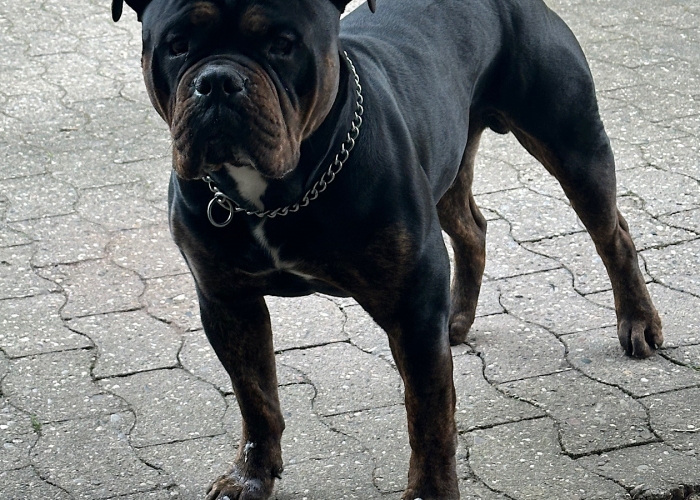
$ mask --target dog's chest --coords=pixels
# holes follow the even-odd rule
[[[240,167],[236,167],[229,165],[225,165],[225,168],[230,177],[235,181],[236,188],[240,196],[253,205],[259,210],[264,210],[264,206],[262,201],[262,197],[267,189],[268,185],[267,181],[261,174],[251,167],[246,166]]]
[[[279,248],[271,244],[266,234],[265,227],[265,221],[263,220],[252,230],[252,234],[256,242],[269,257],[273,267],[268,271],[282,271],[290,273],[307,280],[313,280],[315,277],[300,270],[298,262],[291,260],[283,259]]]

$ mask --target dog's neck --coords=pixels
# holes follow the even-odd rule
[[[251,167],[226,167],[210,175],[221,191],[245,209],[255,211],[269,210],[290,205],[300,201],[303,196],[328,168],[335,156],[339,151],[353,120],[356,103],[355,86],[352,73],[344,56],[340,54],[340,73],[338,93],[330,112],[317,130],[301,144],[300,160],[296,168],[281,179],[267,179]]]

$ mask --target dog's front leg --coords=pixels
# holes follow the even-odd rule
[[[408,476],[408,486],[401,500],[454,500],[459,499],[456,471],[456,428],[454,419],[455,395],[452,374],[452,360],[447,331],[447,315],[445,315],[444,330],[439,335],[433,330],[418,332],[412,326],[404,325],[398,335],[390,335],[390,344],[405,386],[405,397],[411,453]],[[428,328],[436,328],[436,323]]]
[[[448,325],[450,309],[449,286],[449,263],[440,232],[435,232],[432,248],[427,248],[402,286],[401,291],[383,290],[362,302],[368,311],[387,332],[392,352],[404,384],[409,437],[411,449],[407,487],[401,500],[458,500],[459,496],[455,457],[457,438],[454,416],[456,399],[452,373],[452,358],[449,340]]]
[[[275,477],[279,477],[283,469],[281,453],[281,437],[284,427],[283,417],[280,410],[271,327],[267,308],[263,298],[225,302],[209,300],[200,293],[200,306],[203,325],[208,338],[218,357],[230,376],[243,419],[242,434],[237,456],[230,470],[215,481],[210,488],[206,500],[224,499],[235,500],[266,500],[271,496]]]

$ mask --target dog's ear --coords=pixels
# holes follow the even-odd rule
[[[122,14],[124,1],[137,13],[137,17],[140,22],[144,10],[151,0],[112,0],[112,4],[111,8],[113,21],[116,22],[119,20]]]
[[[350,2],[350,0],[331,0],[338,8],[342,14],[347,6]],[[370,9],[373,13],[376,11],[376,0],[367,0],[368,5]]]

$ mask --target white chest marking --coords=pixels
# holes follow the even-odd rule
[[[265,192],[268,184],[264,177],[258,171],[251,167],[247,166],[238,167],[226,164],[225,167],[227,172],[236,183],[239,194],[245,199],[252,204],[259,210],[264,210],[264,206],[261,199]]]
[[[264,222],[262,222],[253,230],[253,234],[256,240],[268,253],[272,259],[276,270],[283,270],[298,276],[307,280],[312,280],[314,277],[299,271],[295,267],[295,263],[293,262],[283,261],[280,257],[280,253],[278,248],[272,246],[266,238],[264,230]]]

